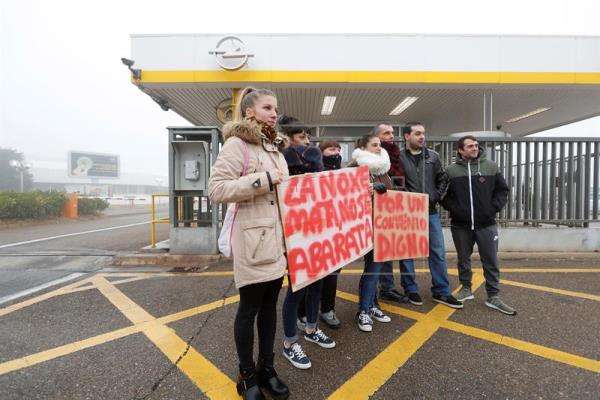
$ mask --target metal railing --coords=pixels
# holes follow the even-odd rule
[[[575,226],[587,226],[591,222],[599,221],[600,191],[600,138],[498,137],[478,137],[480,148],[485,149],[488,159],[497,163],[510,188],[509,200],[506,207],[500,212],[498,220],[504,225],[513,224],[537,225],[544,224]],[[224,214],[225,205],[213,207],[207,197],[201,195],[195,199],[183,197],[173,202],[171,225],[176,226],[187,226],[220,223]],[[310,140],[314,142],[334,140],[342,144],[346,159],[350,156],[359,134],[370,132],[372,125],[335,125],[307,126],[319,134]],[[427,146],[438,152],[445,168],[456,158],[456,137],[427,137]],[[218,152],[218,142],[211,144],[211,165]],[[403,143],[398,134],[400,126],[394,126],[396,139],[402,148]],[[446,212],[442,212],[444,223],[448,223]],[[352,136],[341,136],[344,132],[351,132]]]
[[[503,137],[493,138],[477,138],[481,148],[485,149],[488,159],[497,163],[510,188],[509,200],[506,207],[499,213],[499,222],[504,224],[517,223],[528,225],[551,224],[573,226],[588,226],[589,222],[599,221],[600,163],[600,138],[555,138],[533,137],[517,138]],[[456,137],[434,138],[427,138],[427,146],[439,153],[442,163],[445,167],[454,162],[456,155]],[[343,144],[348,158],[351,153],[357,137],[313,137],[313,142],[335,140]],[[448,223],[446,213],[443,211],[444,222]],[[397,138],[399,146],[404,146],[403,142]]]
[[[156,224],[165,223],[169,224],[169,217],[157,218],[156,211],[156,204],[155,199],[158,197],[165,197],[169,198],[169,194],[168,193],[164,194],[151,194],[151,213],[152,217],[151,222],[151,247],[156,249]]]
[[[600,164],[600,138],[499,138],[497,139],[477,139],[481,147],[485,149],[488,158],[497,163],[510,188],[509,201],[498,217],[504,222],[517,222],[535,225],[542,223],[573,226],[587,226],[590,222],[598,220],[600,178],[598,168]],[[446,166],[453,162],[456,154],[456,140],[436,139],[430,141],[431,147],[438,151]]]

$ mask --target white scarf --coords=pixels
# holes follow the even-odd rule
[[[378,176],[386,174],[390,169],[390,165],[391,167],[389,156],[386,150],[382,148],[380,154],[376,154],[356,147],[352,154],[352,159],[360,166],[364,165],[368,166],[370,174],[374,176]]]

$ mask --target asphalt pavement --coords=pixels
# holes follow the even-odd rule
[[[233,325],[239,297],[232,283],[232,263],[226,260],[196,266],[184,272],[175,267],[115,267],[112,255],[138,250],[149,243],[148,212],[113,212],[100,218],[0,231],[0,345],[0,399],[236,399],[237,360],[233,338]],[[600,256],[537,257],[530,255],[502,260],[501,296],[519,311],[516,316],[507,316],[486,307],[480,262],[474,261],[474,300],[467,302],[463,310],[453,310],[432,301],[429,291],[430,276],[424,261],[417,261],[417,281],[425,303],[421,306],[382,302],[383,310],[393,319],[389,324],[375,323],[372,333],[359,332],[354,320],[362,262],[356,262],[344,268],[339,279],[336,312],[343,325],[338,331],[321,326],[338,344],[332,349],[323,349],[300,338],[301,344],[314,365],[308,371],[297,370],[282,355],[282,327],[279,313],[275,350],[275,365],[280,377],[289,384],[293,399],[597,399],[600,387]],[[452,288],[459,287],[453,261],[448,261]],[[167,237],[166,225],[159,226],[159,241]],[[286,288],[281,291],[278,308],[280,312]],[[396,282],[400,279],[395,265]]]
[[[373,333],[360,332],[354,322],[361,263],[356,262],[344,269],[340,277],[336,311],[343,324],[340,330],[323,329],[338,342],[334,349],[324,349],[299,339],[314,366],[306,372],[295,369],[281,355],[282,325],[279,317],[274,358],[278,374],[290,385],[293,399],[397,399],[481,399],[596,399],[600,388],[600,342],[597,333],[600,322],[600,268],[592,261],[547,265],[542,261],[527,263],[512,262],[503,269],[502,297],[519,311],[517,316],[506,316],[486,307],[480,267],[476,264],[476,300],[467,302],[464,309],[455,311],[433,302],[427,290],[431,279],[423,263],[418,264],[417,279],[425,305],[382,303],[392,322],[387,324],[375,323]],[[200,272],[180,273],[158,267],[118,268],[107,265],[76,280],[0,305],[0,384],[3,399],[167,399],[236,399],[234,384],[237,372],[233,327],[238,298],[232,283],[231,263],[225,261],[196,268]],[[174,365],[191,338],[191,348],[180,362]],[[457,288],[456,269],[450,269],[451,286]],[[285,291],[283,287],[278,304],[281,308]]]
[[[73,280],[80,279],[88,274],[99,270],[111,261],[111,256],[124,252],[134,252],[150,244],[150,225],[151,215],[149,206],[141,207],[117,207],[107,210],[103,215],[95,217],[85,217],[78,220],[69,220],[63,219],[32,226],[16,227],[0,230],[0,306],[12,296],[24,294],[29,290],[36,290],[45,285],[54,285],[66,283],[65,279]],[[157,224],[157,237],[159,241],[168,238],[168,224]],[[161,208],[162,216],[166,213],[166,208]]]

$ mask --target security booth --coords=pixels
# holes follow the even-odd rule
[[[220,143],[220,130],[215,127],[168,127],[169,145],[169,210],[170,232],[169,250],[173,254],[218,254],[217,241],[219,230],[219,218],[221,205],[213,205],[208,197],[208,181],[210,174],[210,167],[215,161],[219,151]]]
[[[600,164],[600,141],[597,137],[577,138],[537,138],[530,135],[563,125],[600,115],[600,38],[584,36],[352,34],[244,34],[238,35],[202,34],[186,35],[131,35],[131,60],[122,60],[131,73],[131,82],[163,110],[173,110],[196,127],[169,129],[171,218],[170,250],[175,253],[215,253],[220,211],[210,205],[206,190],[209,168],[218,153],[218,128],[230,119],[242,89],[247,86],[270,89],[277,95],[279,112],[295,117],[311,128],[314,141],[331,139],[342,142],[342,154],[347,162],[356,139],[381,121],[394,126],[396,138],[400,138],[398,127],[410,121],[419,121],[426,126],[428,145],[439,152],[445,165],[456,155],[452,134],[478,132],[490,135],[476,135],[491,159],[498,163],[511,188],[510,200],[500,219],[512,224],[552,224],[584,227],[599,220]],[[581,234],[592,235],[592,227]]]

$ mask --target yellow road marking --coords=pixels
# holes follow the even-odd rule
[[[12,312],[54,297],[74,292],[89,290],[94,288],[93,286],[85,287],[81,287],[90,282],[91,277],[83,280],[22,302],[0,309],[0,316],[6,315]],[[208,272],[186,273],[100,273],[95,276],[111,276],[115,277],[132,278],[128,280],[115,281],[114,284],[120,284],[153,277],[188,277],[192,276],[196,277],[207,276],[217,277],[233,275],[233,271],[212,271]],[[503,268],[502,273],[593,273],[600,272],[600,268]],[[363,269],[349,269],[342,269],[341,273],[353,275],[362,274]],[[424,268],[416,268],[414,272],[421,273],[428,273],[430,269]],[[452,275],[458,275],[457,270],[452,268],[447,271]]]
[[[446,329],[491,342],[509,347],[518,350],[539,356],[540,357],[559,362],[598,373],[600,373],[600,361],[593,360],[540,345],[524,341],[470,326],[465,325],[451,321],[442,321],[441,326]]]
[[[52,359],[147,330],[156,331],[156,327],[196,315],[229,304],[239,301],[239,296],[230,296],[224,302],[220,300],[162,317],[65,345],[6,362],[0,364],[0,375],[38,364]],[[428,320],[436,321],[441,327],[482,339],[497,343],[556,361],[597,372],[599,371],[598,361],[588,359],[542,346],[507,337],[491,332],[445,320],[442,316],[421,313],[388,304],[381,304],[384,310],[419,321]],[[0,316],[60,295],[96,288],[96,285],[88,286],[93,278],[88,278],[83,280],[0,310]],[[126,278],[112,283],[104,280],[110,286],[153,277],[168,276],[172,277],[207,276],[232,276],[232,271],[216,271],[214,272],[186,273],[99,273],[96,277],[109,276]],[[504,268],[502,272],[565,273],[589,273],[600,272],[600,268]],[[531,289],[589,299],[597,301],[600,296],[511,281],[502,280],[504,283]],[[358,296],[338,291],[338,297],[351,301],[358,302]],[[361,274],[363,269],[346,269],[341,272],[347,274]],[[218,398],[222,388],[217,387],[213,395]],[[425,329],[418,334],[422,337],[428,335]],[[427,268],[419,268],[416,272],[428,272]],[[458,270],[450,268],[449,273],[455,275]],[[189,371],[193,371],[194,366],[186,366]],[[175,349],[179,344],[175,341],[172,344]],[[114,292],[111,288],[104,286],[110,292]]]
[[[40,352],[24,357],[5,362],[0,364],[0,375],[28,367],[66,355],[115,340],[133,334],[138,333],[150,328],[154,325],[161,325],[178,321],[202,313],[207,312],[225,305],[231,304],[239,301],[239,296],[237,295],[226,298],[224,302],[221,300],[213,302],[159,318],[154,321],[147,322],[130,326],[82,340]]]
[[[502,273],[596,273],[600,272],[600,268],[548,268],[535,268],[501,268],[500,271]],[[448,268],[448,273],[452,275],[458,275],[458,270],[455,268]]]
[[[92,282],[93,276],[47,293],[35,297],[19,303],[14,304],[0,310],[0,316],[3,316],[18,310],[61,295],[62,295],[90,290],[96,288]],[[148,274],[127,274],[132,277],[112,282],[115,285],[127,283],[154,277],[154,275]],[[98,274],[94,276],[104,276],[104,274]]]
[[[43,301],[58,296],[69,293],[72,289],[86,284],[90,282],[92,278],[87,278],[80,281],[65,286],[60,288],[38,296],[32,298],[19,303],[14,304],[4,308],[0,309],[0,316],[3,316],[15,311],[26,307]]]
[[[386,303],[380,303],[381,308],[388,311],[393,312],[396,314],[404,316],[408,318],[416,320],[420,320],[424,318],[427,314],[422,313],[414,311],[400,307],[391,305]],[[337,293],[337,297],[356,303],[359,303],[359,296],[338,290]]]
[[[140,273],[100,273],[99,276],[128,277],[135,277],[143,275],[149,275],[159,277],[192,277],[211,276],[215,277],[224,276],[232,276],[234,271],[209,271],[207,272],[186,272],[182,273],[164,272]],[[560,267],[554,268],[550,267],[546,268],[533,267],[531,268],[502,268],[500,272],[515,273],[519,272],[544,273],[595,273],[600,272],[600,268],[581,268],[577,267],[569,268]],[[340,273],[353,275],[358,274],[362,274],[363,270],[362,268],[342,268]],[[415,268],[415,272],[422,273],[428,273],[430,272],[428,268]],[[457,268],[449,268],[448,272],[453,275],[457,275]]]
[[[513,272],[515,273],[519,272],[528,273],[596,273],[600,272],[600,268],[576,268],[578,267],[570,268],[553,268],[502,268],[500,272],[505,272],[509,273]]]
[[[452,315],[456,310],[443,305],[437,305],[428,313],[406,331],[397,339],[367,364],[333,393],[328,398],[334,400],[357,399],[368,398],[380,389],[414,353],[422,347],[440,328],[440,324]],[[483,277],[476,273],[473,277],[473,290],[477,289],[484,281]]]
[[[577,268],[572,268],[502,268],[501,273],[596,273],[600,272],[600,268]],[[341,271],[342,274],[349,274],[354,275],[363,273],[363,269],[353,268],[343,268]],[[427,268],[415,268],[415,272],[420,273],[428,273],[431,271]],[[448,268],[448,273],[455,276],[459,274],[457,268]]]
[[[86,339],[60,346],[24,357],[1,363],[0,366],[0,375],[28,367],[82,350],[88,348],[114,340],[139,332],[143,328],[140,326],[130,326]]]
[[[443,328],[477,338],[499,344],[542,357],[554,361],[589,370],[595,372],[600,372],[600,362],[592,359],[590,359],[551,348],[513,338],[470,326],[447,320],[439,322]],[[381,303],[381,308],[392,313],[420,321],[424,320],[428,315],[385,303]],[[341,292],[341,298],[358,303],[358,296],[352,295],[347,293]],[[587,295],[586,293],[576,293],[578,294]]]
[[[144,276],[140,277],[136,277],[128,278],[114,281],[110,282],[114,285],[118,285],[133,282],[152,278],[154,276]],[[89,285],[72,289],[65,293],[63,294],[75,293],[89,290],[96,289],[96,288],[93,283]]]
[[[504,284],[519,287],[541,291],[545,292],[558,294],[597,301],[600,301],[600,296],[581,292],[578,292],[555,288],[537,285],[525,283],[509,280],[502,279],[500,284]]]
[[[177,366],[206,396],[212,399],[231,399],[237,396],[234,382],[218,368],[193,348],[192,346],[186,355]],[[136,324],[157,320],[154,317],[130,299],[104,277],[98,277],[93,280],[96,286],[104,296],[132,322]],[[186,348],[186,342],[179,337],[172,329],[164,325],[156,324],[152,327],[142,332],[174,363]]]
[[[224,300],[218,300],[210,303],[195,307],[162,317],[157,319],[160,324],[168,324],[176,321],[194,316],[198,314],[202,313],[224,306],[235,303],[239,301],[239,295],[235,295],[228,297]]]

